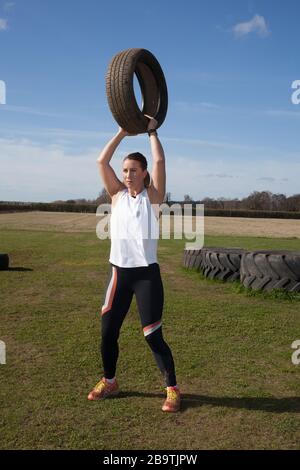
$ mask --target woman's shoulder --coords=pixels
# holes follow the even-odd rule
[[[151,204],[161,204],[163,203],[163,199],[162,201],[161,197],[155,188],[151,185],[150,186],[145,189],[147,189],[147,193],[149,200]]]
[[[122,194],[125,194],[127,192],[127,188],[126,187],[122,189],[112,196],[112,207],[114,207]]]

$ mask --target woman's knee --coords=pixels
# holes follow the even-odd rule
[[[145,336],[145,338],[148,344],[154,353],[155,352],[162,353],[167,351],[168,347],[163,337],[162,333],[162,329],[160,326],[160,328],[153,332]]]

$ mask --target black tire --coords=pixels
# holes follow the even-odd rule
[[[270,291],[274,289],[283,289],[289,292],[300,292],[300,252],[295,252],[284,250],[263,250],[261,251],[247,252],[243,255],[241,265],[241,282],[245,287],[258,290]]]
[[[196,268],[198,272],[199,271],[203,271],[204,270],[203,257],[203,251],[207,249],[208,248],[203,248],[199,250],[184,250],[183,265],[188,268]]]
[[[202,251],[202,269],[204,274],[207,278],[220,280],[227,281],[240,281],[240,269],[242,256],[245,252],[245,250],[238,248],[204,248]]]
[[[201,250],[184,250],[183,265],[188,268],[194,268],[198,271],[202,271],[205,276],[214,279],[233,281],[240,279],[240,270],[241,258],[244,250],[240,248],[203,247]]]
[[[201,250],[184,250],[183,261],[183,266],[189,268],[194,268],[199,269],[199,266],[201,262],[202,257],[201,252]]]
[[[7,270],[9,266],[9,258],[8,254],[0,254],[0,270]]]
[[[152,53],[145,49],[132,48],[121,52],[115,55],[109,65],[106,77],[106,91],[109,107],[115,119],[120,126],[128,132],[133,134],[146,132],[149,121],[143,114],[147,114],[154,117],[158,122],[157,128],[161,126],[165,119],[168,106],[168,97],[166,81],[163,72],[159,63]],[[143,99],[143,106],[141,111],[137,103],[134,92],[134,73],[136,76],[140,86]]]

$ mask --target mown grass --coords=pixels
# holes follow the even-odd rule
[[[0,448],[6,449],[299,449],[300,436],[299,425],[300,399],[299,390],[300,366],[291,364],[292,342],[300,337],[300,310],[299,295],[249,293],[239,285],[207,280],[199,273],[185,269],[181,265],[184,240],[160,240],[158,253],[165,290],[164,335],[173,351],[178,379],[183,395],[182,412],[171,416],[161,413],[161,407],[164,397],[163,382],[143,336],[135,303],[131,307],[121,330],[118,378],[122,391],[119,397],[101,402],[88,402],[85,396],[101,375],[102,367],[99,351],[100,309],[109,272],[108,259],[109,241],[100,241],[92,233],[63,233],[2,230],[0,234],[1,252],[9,252],[12,270],[0,272],[0,339],[5,341],[7,349],[7,365],[0,365]],[[210,237],[205,240],[207,246],[238,246],[249,249],[287,249],[300,251],[300,240],[238,237]]]

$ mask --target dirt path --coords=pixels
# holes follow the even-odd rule
[[[300,220],[286,219],[272,219],[225,217],[205,217],[205,235],[226,235],[249,236],[255,236],[281,238],[300,238]],[[93,214],[72,213],[58,212],[43,212],[36,211],[25,213],[18,213],[0,214],[0,229],[8,228],[13,229],[38,230],[46,230],[62,232],[91,232],[95,231],[100,218]]]

